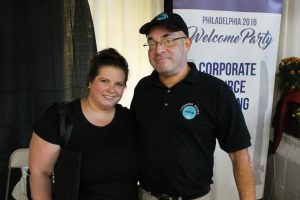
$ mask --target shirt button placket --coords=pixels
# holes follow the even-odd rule
[[[164,104],[166,108],[169,104],[168,103],[169,98],[168,94],[172,91],[169,89],[167,89],[167,92],[165,100],[166,100]]]

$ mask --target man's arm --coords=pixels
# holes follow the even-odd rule
[[[240,199],[241,200],[256,200],[255,189],[254,177],[253,172],[252,163],[247,149],[244,149],[230,153],[229,154],[231,161],[232,161],[233,169],[234,176],[238,191]]]

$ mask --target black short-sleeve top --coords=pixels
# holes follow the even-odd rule
[[[136,186],[138,173],[137,148],[137,139],[134,127],[131,112],[117,103],[115,115],[111,123],[103,127],[99,127],[92,124],[86,119],[82,111],[81,106],[80,99],[76,99],[68,104],[72,110],[72,116],[74,127],[67,148],[76,151],[82,152],[80,186],[80,199],[105,199],[109,200],[126,199],[131,200],[136,198]],[[44,115],[33,127],[33,131],[43,139],[54,144],[59,144],[59,115],[57,106],[53,106],[48,109]]]

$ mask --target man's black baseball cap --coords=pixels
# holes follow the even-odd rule
[[[163,12],[165,13],[161,13],[155,17],[149,22],[143,25],[139,30],[140,33],[143,34],[148,34],[148,33],[154,26],[159,25],[163,25],[175,31],[183,31],[187,37],[189,36],[188,29],[186,24],[180,15],[179,15],[175,13],[169,13]]]

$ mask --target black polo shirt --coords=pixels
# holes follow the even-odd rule
[[[158,73],[154,71],[151,75],[144,78],[139,82],[135,89],[134,96],[132,101],[131,108],[135,114],[139,135],[141,160],[141,186],[155,194],[167,194],[176,197],[181,196],[187,198],[192,198],[201,195],[212,182],[213,168],[213,155],[215,148],[217,139],[222,149],[227,152],[233,152],[250,146],[250,136],[244,120],[242,112],[233,92],[223,81],[210,75],[198,71],[193,63],[189,63],[190,71],[184,80],[170,88],[168,88],[161,83],[159,79]]]

